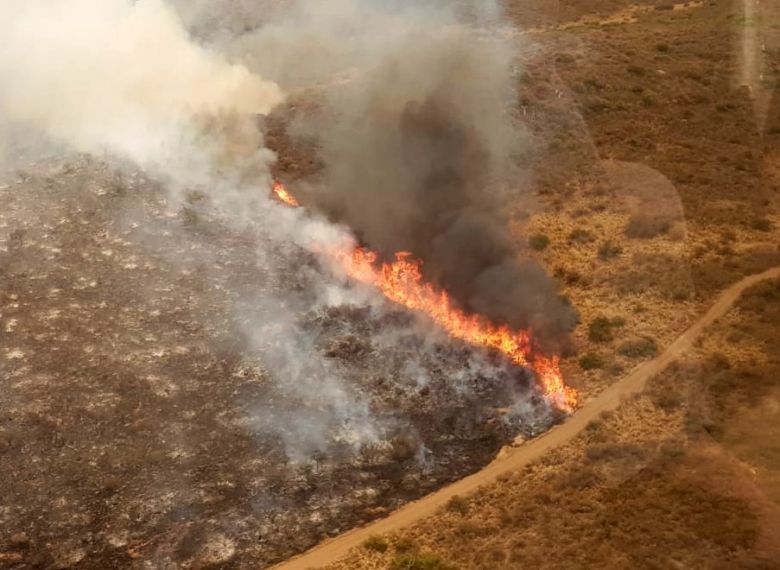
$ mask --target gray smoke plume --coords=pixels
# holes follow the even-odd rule
[[[561,338],[575,324],[571,310],[559,300],[554,282],[537,265],[519,260],[500,210],[515,171],[512,161],[523,142],[508,111],[512,101],[511,53],[506,42],[478,39],[467,30],[455,30],[433,35],[423,34],[399,49],[363,81],[356,81],[347,97],[338,101],[338,123],[322,141],[326,167],[321,204],[334,219],[346,222],[363,241],[389,258],[395,251],[410,251],[424,260],[424,275],[451,293],[464,308],[513,327],[532,328],[544,338]]]
[[[277,59],[255,65],[290,85],[324,85],[325,101],[318,117],[295,125],[294,131],[317,141],[325,169],[311,193],[317,205],[332,220],[347,224],[362,242],[391,260],[397,251],[409,251],[423,260],[425,277],[447,290],[463,308],[516,328],[533,328],[538,339],[549,348],[558,350],[577,321],[573,309],[559,297],[556,284],[537,263],[520,259],[503,215],[502,204],[523,198],[523,185],[528,176],[518,165],[518,156],[529,147],[529,139],[512,113],[517,108],[518,38],[501,25],[500,12],[493,3],[381,3],[355,0],[330,3],[299,2],[279,21],[250,34],[237,44],[250,51],[276,50]],[[330,88],[322,72],[344,79]],[[287,26],[285,16],[298,26]],[[307,56],[297,50],[305,45]]]
[[[185,11],[188,28],[164,0],[0,0],[0,147],[18,148],[6,134],[32,132],[70,150],[132,163],[167,185],[171,207],[194,188],[205,194],[228,228],[251,229],[258,240],[257,265],[283,282],[304,251],[352,247],[355,242],[349,226],[361,240],[386,256],[407,249],[425,260],[426,277],[448,289],[463,307],[517,327],[531,326],[546,339],[561,339],[572,322],[572,312],[560,302],[553,283],[537,265],[518,262],[500,212],[504,193],[517,186],[516,156],[526,140],[512,117],[516,44],[497,24],[501,16],[494,2],[426,2],[355,0],[272,2],[175,2]],[[247,346],[259,355],[278,401],[260,401],[254,409],[254,428],[277,432],[290,457],[302,458],[335,442],[356,447],[383,439],[393,421],[377,417],[370,404],[375,387],[359,384],[370,378],[324,359],[299,322],[301,314],[329,304],[323,297],[292,302],[288,286],[257,291],[256,314],[238,316],[247,332]],[[320,180],[310,181],[316,192],[315,203],[331,220],[281,206],[268,199],[274,153],[265,148],[259,120],[282,102],[282,92],[301,92],[314,86],[321,90],[322,114],[291,129],[316,138],[326,167]],[[414,389],[427,382],[413,367],[397,365],[395,393],[403,387],[404,376],[415,376]],[[471,379],[498,378],[494,369],[478,359],[468,373]],[[324,291],[334,277],[317,267],[314,278]],[[422,363],[429,356],[424,346],[418,356]]]

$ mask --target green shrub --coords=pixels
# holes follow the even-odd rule
[[[381,553],[386,552],[389,546],[388,541],[384,538],[380,536],[375,536],[368,537],[363,543],[363,547],[369,550],[375,551]]]
[[[541,251],[547,248],[550,242],[549,237],[544,234],[538,233],[530,236],[528,241],[531,248],[536,251]]]
[[[583,355],[579,358],[579,364],[582,369],[587,370],[600,369],[605,366],[605,360],[599,353],[590,352]]]

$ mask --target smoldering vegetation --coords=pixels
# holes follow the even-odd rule
[[[319,111],[293,123],[291,134],[315,142],[323,169],[307,182],[311,201],[331,220],[348,225],[362,242],[391,260],[397,251],[408,251],[423,259],[426,278],[446,289],[465,310],[483,315],[499,323],[535,331],[538,339],[549,349],[560,350],[577,321],[575,311],[559,297],[555,282],[536,263],[520,259],[507,229],[503,206],[509,201],[529,200],[523,189],[532,174],[523,169],[520,157],[532,146],[513,110],[517,108],[516,84],[522,69],[522,46],[517,37],[503,27],[495,6],[459,6],[433,11],[430,4],[399,3],[384,9],[372,3],[336,3],[335,13],[304,16],[301,28],[270,25],[236,41],[238,45],[275,49],[283,61],[291,60],[303,44],[312,49],[304,64],[291,64],[292,72],[255,62],[263,72],[277,71],[282,81],[320,86]],[[344,5],[357,6],[362,19],[340,12]],[[321,64],[338,80],[332,84],[318,75]]]
[[[528,371],[510,366],[498,356],[453,342],[425,321],[382,300],[373,290],[345,281],[315,254],[324,245],[351,247],[357,239],[385,253],[406,248],[425,258],[427,277],[450,289],[464,307],[510,324],[529,325],[557,341],[565,336],[568,313],[543,271],[515,260],[500,215],[500,191],[508,186],[520,138],[503,114],[512,97],[509,46],[480,39],[472,51],[463,44],[481,35],[474,23],[495,17],[492,10],[451,11],[434,4],[395,11],[372,2],[339,2],[315,34],[336,56],[329,73],[358,66],[365,75],[345,84],[342,104],[333,90],[318,120],[290,127],[303,135],[319,127],[321,159],[328,165],[321,178],[301,187],[316,214],[285,208],[268,198],[274,154],[263,146],[262,120],[294,82],[321,80],[314,68],[324,52],[309,44],[310,61],[293,58],[301,33],[314,26],[304,1],[231,38],[220,25],[210,48],[194,42],[173,10],[160,0],[49,3],[38,1],[0,7],[0,30],[8,40],[0,59],[0,115],[23,141],[4,137],[3,205],[0,241],[3,391],[0,449],[15,475],[3,484],[2,534],[28,534],[22,560],[32,566],[90,564],[101,568],[141,559],[158,568],[170,563],[215,564],[232,559],[264,564],[285,557],[477,469],[517,436],[538,434],[557,419]],[[428,42],[399,44],[416,14],[445,30]],[[364,22],[355,51],[351,35],[335,33],[349,20]],[[275,52],[264,43],[282,37]]]
[[[69,161],[21,170],[2,193],[4,202],[1,282],[3,335],[0,344],[3,379],[0,451],[8,476],[2,485],[0,528],[4,537],[26,532],[23,560],[31,567],[83,564],[98,568],[129,565],[136,559],[151,565],[225,563],[230,560],[261,566],[305,549],[330,534],[356,526],[479,468],[518,434],[530,436],[546,429],[555,418],[525,372],[422,328],[413,316],[379,302],[370,292],[322,279],[317,259],[294,245],[257,256],[263,233],[231,230],[200,200],[189,214],[170,215],[164,192],[148,178],[93,161]]]

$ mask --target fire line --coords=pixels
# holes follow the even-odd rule
[[[354,280],[375,287],[388,299],[408,309],[423,313],[452,337],[470,344],[496,350],[502,353],[516,365],[530,368],[535,372],[544,396],[559,410],[570,413],[576,408],[578,396],[576,390],[565,385],[557,356],[550,357],[535,353],[531,333],[527,331],[515,331],[506,326],[498,326],[477,315],[469,315],[455,306],[447,293],[424,281],[421,273],[422,261],[408,252],[397,252],[394,261],[379,263],[378,254],[360,246],[352,251],[332,250],[324,252],[334,261]],[[298,201],[289,193],[281,182],[275,180],[272,191],[280,201],[290,206],[299,207]]]

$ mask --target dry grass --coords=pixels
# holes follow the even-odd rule
[[[601,315],[623,315],[627,320],[624,335],[652,338],[662,346],[687,327],[719,291],[743,276],[780,263],[777,199],[780,186],[780,155],[776,152],[780,118],[776,103],[760,137],[758,104],[735,86],[741,29],[736,4],[724,2],[669,4],[670,10],[655,10],[665,3],[591,0],[584,2],[507,2],[516,23],[537,29],[533,37],[544,49],[527,64],[519,89],[523,107],[522,121],[548,146],[533,157],[539,207],[528,216],[525,204],[513,213],[518,245],[551,269],[582,317],[573,338],[576,349],[563,367],[579,389],[591,395],[616,379],[615,370],[633,366],[632,356],[617,355],[614,366],[579,368],[578,356],[592,350],[617,352],[617,343],[589,340],[588,324]],[[767,50],[767,81],[777,81],[780,50]],[[527,243],[530,235],[545,235],[545,247]]]
[[[618,410],[592,422],[578,438],[524,469],[466,499],[458,499],[459,508],[448,508],[392,540],[413,544],[424,552],[434,552],[464,569],[525,568],[551,569],[600,568],[709,568],[716,569],[749,568],[775,569],[780,567],[780,450],[777,437],[780,388],[780,358],[773,349],[780,343],[780,280],[750,289],[728,316],[711,328],[698,350],[653,380],[646,394],[624,402]],[[728,341],[736,328],[744,333],[743,343],[752,345],[763,354],[763,365],[731,359],[715,349]],[[363,568],[359,552],[333,569]],[[394,568],[392,553],[374,559],[372,568]]]

